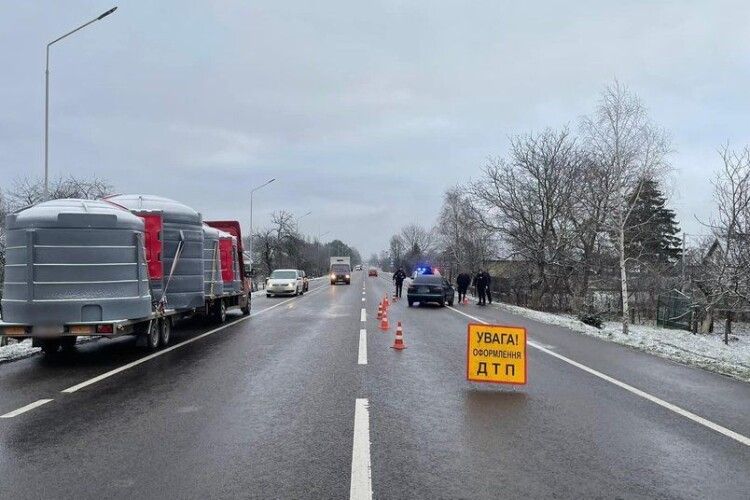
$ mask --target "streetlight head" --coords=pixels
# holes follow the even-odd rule
[[[116,6],[111,9],[105,12],[99,16],[98,15],[97,20],[100,20],[116,11],[118,7]]]
[[[268,181],[269,184],[275,181],[277,179],[273,178]]]

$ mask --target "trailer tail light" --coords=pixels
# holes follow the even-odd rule
[[[233,268],[233,260],[234,262],[232,239],[230,238],[220,238],[219,242],[220,246],[221,272],[223,282],[232,282],[234,277]]]
[[[2,331],[3,334],[9,336],[26,335],[26,327],[22,326],[9,326],[3,328]]]
[[[96,326],[96,332],[100,334],[111,334],[115,331],[112,324],[101,324]]]
[[[144,220],[145,230],[145,250],[149,279],[152,280],[158,280],[163,278],[163,274],[162,253],[163,243],[161,239],[162,227],[162,216],[158,213],[143,213],[138,215]]]
[[[84,335],[93,334],[95,331],[94,327],[89,325],[73,325],[69,327],[69,333],[79,335]]]

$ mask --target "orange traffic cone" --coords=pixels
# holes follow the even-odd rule
[[[463,301],[463,305],[468,305],[468,299],[465,295],[464,297]]]
[[[384,331],[390,330],[389,329],[389,324],[387,314],[385,311],[381,319],[380,325],[380,329]]]
[[[390,305],[387,294],[388,293],[384,294],[384,298],[383,301],[386,308]]]
[[[403,339],[403,331],[400,320],[397,324],[394,343],[391,348],[398,350],[402,350],[406,348]]]
[[[383,307],[381,302],[378,306],[377,317],[378,321],[379,320],[383,317]]]

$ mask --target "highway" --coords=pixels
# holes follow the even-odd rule
[[[370,278],[357,271],[350,286],[334,286],[317,280],[306,295],[290,299],[254,297],[251,317],[232,316],[223,328],[192,321],[175,328],[172,348],[149,356],[129,338],[83,344],[74,353],[50,360],[38,356],[0,365],[0,416],[0,451],[0,498],[434,498],[748,498],[750,484],[750,384],[675,363],[642,352],[508,314],[496,308],[471,305],[407,307],[405,299],[390,306],[390,331],[382,332],[375,317],[378,302],[391,288],[387,277]],[[527,326],[530,339],[527,386],[510,386],[470,383],[465,380],[467,325],[470,321]],[[397,320],[403,323],[406,350],[391,350]]]

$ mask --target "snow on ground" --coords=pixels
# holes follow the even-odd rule
[[[0,346],[0,363],[14,361],[32,356],[40,352],[42,348],[36,347],[32,347],[32,342],[30,338],[19,342],[13,339],[9,339],[9,344],[4,346]],[[80,344],[99,340],[100,337],[77,337],[77,344]]]
[[[511,313],[520,315],[533,320],[566,328],[575,332],[599,338],[649,352],[668,359],[727,375],[750,382],[750,324],[734,324],[729,345],[723,343],[723,322],[715,322],[719,330],[712,334],[693,334],[683,330],[669,329],[648,325],[631,325],[629,335],[622,334],[622,325],[618,322],[605,322],[601,330],[582,323],[573,316],[549,313],[501,303],[493,303],[498,307]]]
[[[10,340],[8,345],[2,346],[0,348],[0,363],[17,360],[31,356],[42,350],[37,347],[32,347],[31,340],[26,340],[19,342],[12,340]]]

